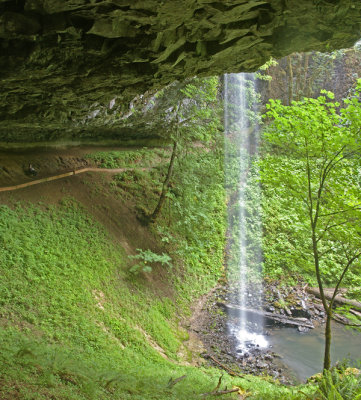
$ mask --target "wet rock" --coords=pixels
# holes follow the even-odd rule
[[[285,307],[284,309],[285,313],[289,316],[293,316],[293,315],[291,311],[288,307]]]
[[[303,333],[305,333],[309,331],[309,328],[302,326],[298,326],[297,328],[298,332]]]
[[[304,308],[294,308],[291,313],[293,317],[298,318],[303,318],[310,319],[311,317],[311,315],[308,309]]]

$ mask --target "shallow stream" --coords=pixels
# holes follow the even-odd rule
[[[322,371],[324,347],[324,327],[320,326],[305,333],[299,333],[295,328],[279,327],[275,327],[270,330],[271,335],[268,338],[269,344],[273,346],[273,351],[283,357],[281,361],[292,370],[297,380],[304,381],[311,376]],[[332,333],[331,359],[333,364],[337,361],[341,361],[346,358],[356,361],[361,359],[361,334],[347,329],[339,324],[333,324]]]

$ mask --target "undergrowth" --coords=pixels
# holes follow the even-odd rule
[[[146,167],[150,166],[153,162],[158,162],[167,156],[167,149],[159,148],[161,149],[151,149],[146,147],[142,149],[129,150],[125,151],[100,151],[86,155],[85,158],[94,161],[99,167],[104,168],[116,168],[133,167],[139,165]]]

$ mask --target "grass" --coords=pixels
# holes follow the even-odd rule
[[[182,400],[199,399],[201,393],[210,392],[215,388],[221,372],[215,368],[187,366],[178,354],[188,336],[178,325],[180,315],[186,314],[191,300],[211,288],[222,273],[224,220],[224,196],[219,181],[222,175],[215,175],[215,163],[210,153],[192,154],[179,165],[173,183],[170,214],[167,209],[156,226],[152,228],[171,254],[177,265],[169,272],[171,281],[177,292],[174,297],[158,296],[144,277],[129,274],[129,259],[123,248],[112,240],[104,228],[91,217],[81,205],[66,196],[58,206],[26,203],[0,207],[0,400],[24,399],[28,400],[63,399],[76,400],[147,399]],[[299,399],[306,398],[296,389],[290,389],[256,377],[248,377],[249,381],[231,377],[225,374],[221,387],[236,385],[249,391],[251,399]],[[161,177],[161,168],[145,173],[138,182],[115,179],[114,194],[126,193],[142,206],[141,198],[156,201],[155,180]],[[187,374],[186,378],[169,389],[168,381]],[[187,352],[187,361],[191,361],[191,355]],[[306,392],[314,389],[307,386]]]

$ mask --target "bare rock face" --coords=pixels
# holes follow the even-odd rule
[[[148,90],[159,88],[173,81],[196,75],[201,76],[255,70],[271,56],[278,58],[295,51],[318,50],[322,51],[351,46],[361,35],[361,2],[356,0],[126,0],[0,0],[0,142],[22,142],[67,139],[75,140],[102,137],[127,139],[133,137],[133,132],[118,129],[117,120],[127,109],[132,98]]]

